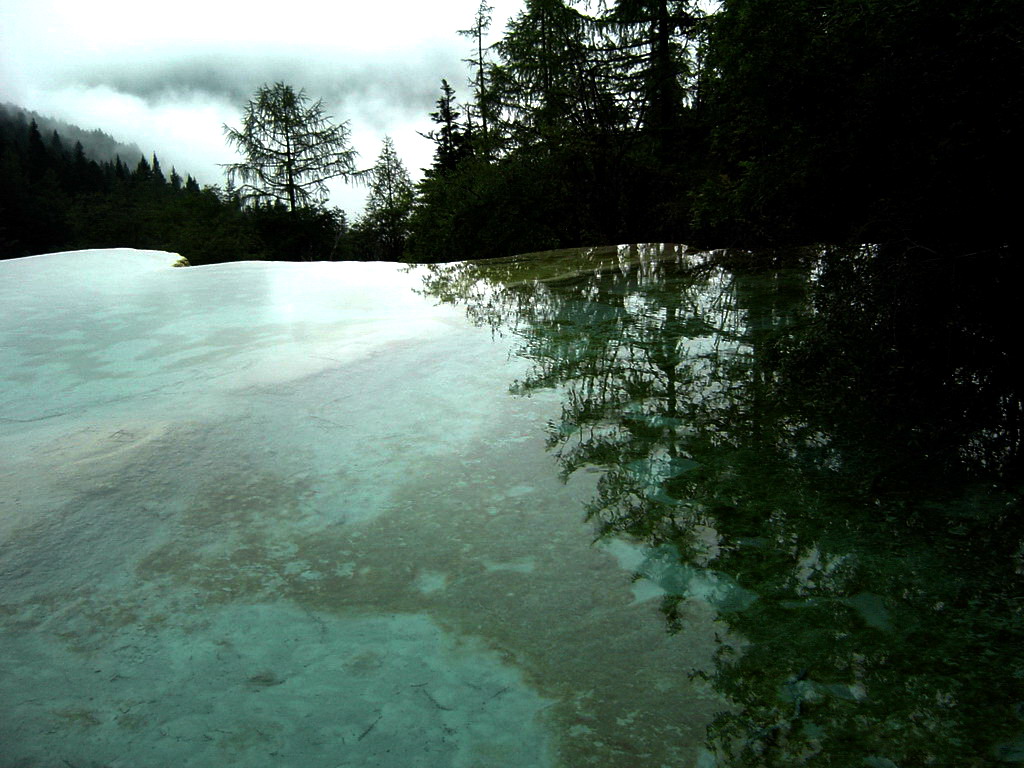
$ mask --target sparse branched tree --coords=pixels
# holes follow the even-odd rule
[[[244,201],[252,203],[283,203],[293,212],[298,208],[322,203],[327,196],[326,182],[333,178],[355,179],[360,176],[355,167],[356,152],[350,147],[348,122],[335,124],[325,112],[322,99],[312,103],[303,90],[296,91],[289,85],[280,82],[259,87],[245,108],[240,129],[224,126],[226,138],[245,158],[243,162],[225,165],[228,181],[233,184],[240,182],[239,191]]]
[[[489,66],[487,59],[487,47],[483,42],[491,24],[493,7],[489,5],[486,0],[481,0],[471,28],[457,31],[462,36],[473,41],[474,49],[472,56],[463,60],[475,70],[473,83],[476,101],[475,110],[480,121],[482,143],[485,156],[490,154],[492,140],[489,134],[492,123],[491,113],[492,109],[490,90],[487,74]],[[473,115],[469,113],[467,116],[471,122]]]

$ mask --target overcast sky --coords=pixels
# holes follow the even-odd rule
[[[220,164],[235,160],[223,137],[222,124],[240,125],[241,110],[256,87],[265,82],[284,81],[324,101],[330,114],[349,123],[362,168],[373,164],[385,135],[390,135],[414,179],[430,161],[433,145],[416,134],[430,129],[428,113],[433,110],[442,77],[449,79],[460,98],[469,96],[466,67],[460,60],[470,54],[470,43],[456,31],[470,26],[480,0],[377,0],[287,1],[181,0],[166,5],[124,0],[0,0],[0,99],[87,128],[100,128],[123,142],[135,142],[146,152],[156,151],[166,173],[172,165],[206,183],[223,183]],[[333,189],[332,201],[354,216],[362,207],[367,190],[339,185]],[[494,7],[492,37],[500,35],[507,19],[522,7],[522,0],[489,0]]]

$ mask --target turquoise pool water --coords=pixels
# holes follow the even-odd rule
[[[906,402],[910,378],[876,371],[865,360],[892,362],[870,344],[876,322],[841,307],[834,263],[818,252],[772,272],[730,268],[676,245],[582,250],[452,265],[240,263],[172,270],[169,254],[120,250],[58,254],[0,263],[0,456],[0,766],[467,766],[491,766],[986,765],[1024,762],[1019,498],[998,461],[1011,455],[999,409],[993,419],[965,417],[956,398],[921,388]],[[952,367],[977,392],[991,379]],[[915,420],[916,410],[939,403],[942,417]],[[864,251],[839,263],[871,265],[876,255]],[[869,343],[868,352],[842,341],[840,330]]]

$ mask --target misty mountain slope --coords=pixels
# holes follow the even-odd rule
[[[80,142],[87,157],[98,162],[113,162],[119,155],[124,162],[134,163],[144,154],[137,144],[121,142],[99,129],[88,129],[34,112],[12,104],[0,104],[0,122],[16,127],[21,126],[26,131],[31,121],[35,120],[43,137],[47,139],[57,130],[66,149],[72,149],[76,142]]]
[[[52,252],[115,247],[147,248],[182,253],[194,264],[216,261],[264,258],[263,249],[239,204],[215,187],[203,189],[190,174],[162,168],[155,154],[146,158],[135,145],[122,144],[100,130],[88,132],[8,105],[0,107],[0,259]],[[115,157],[111,160],[98,159],[77,136],[89,140],[95,151]],[[298,246],[288,251],[305,254]]]

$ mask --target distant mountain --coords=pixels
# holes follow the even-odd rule
[[[120,142],[111,136],[98,129],[87,130],[75,125],[34,112],[15,105],[5,103],[0,105],[0,122],[24,126],[25,133],[31,121],[35,120],[43,139],[47,141],[54,131],[58,133],[66,149],[70,150],[80,141],[87,157],[99,163],[112,162],[119,156],[123,162],[134,165],[144,154],[137,144],[133,143],[128,144]]]

